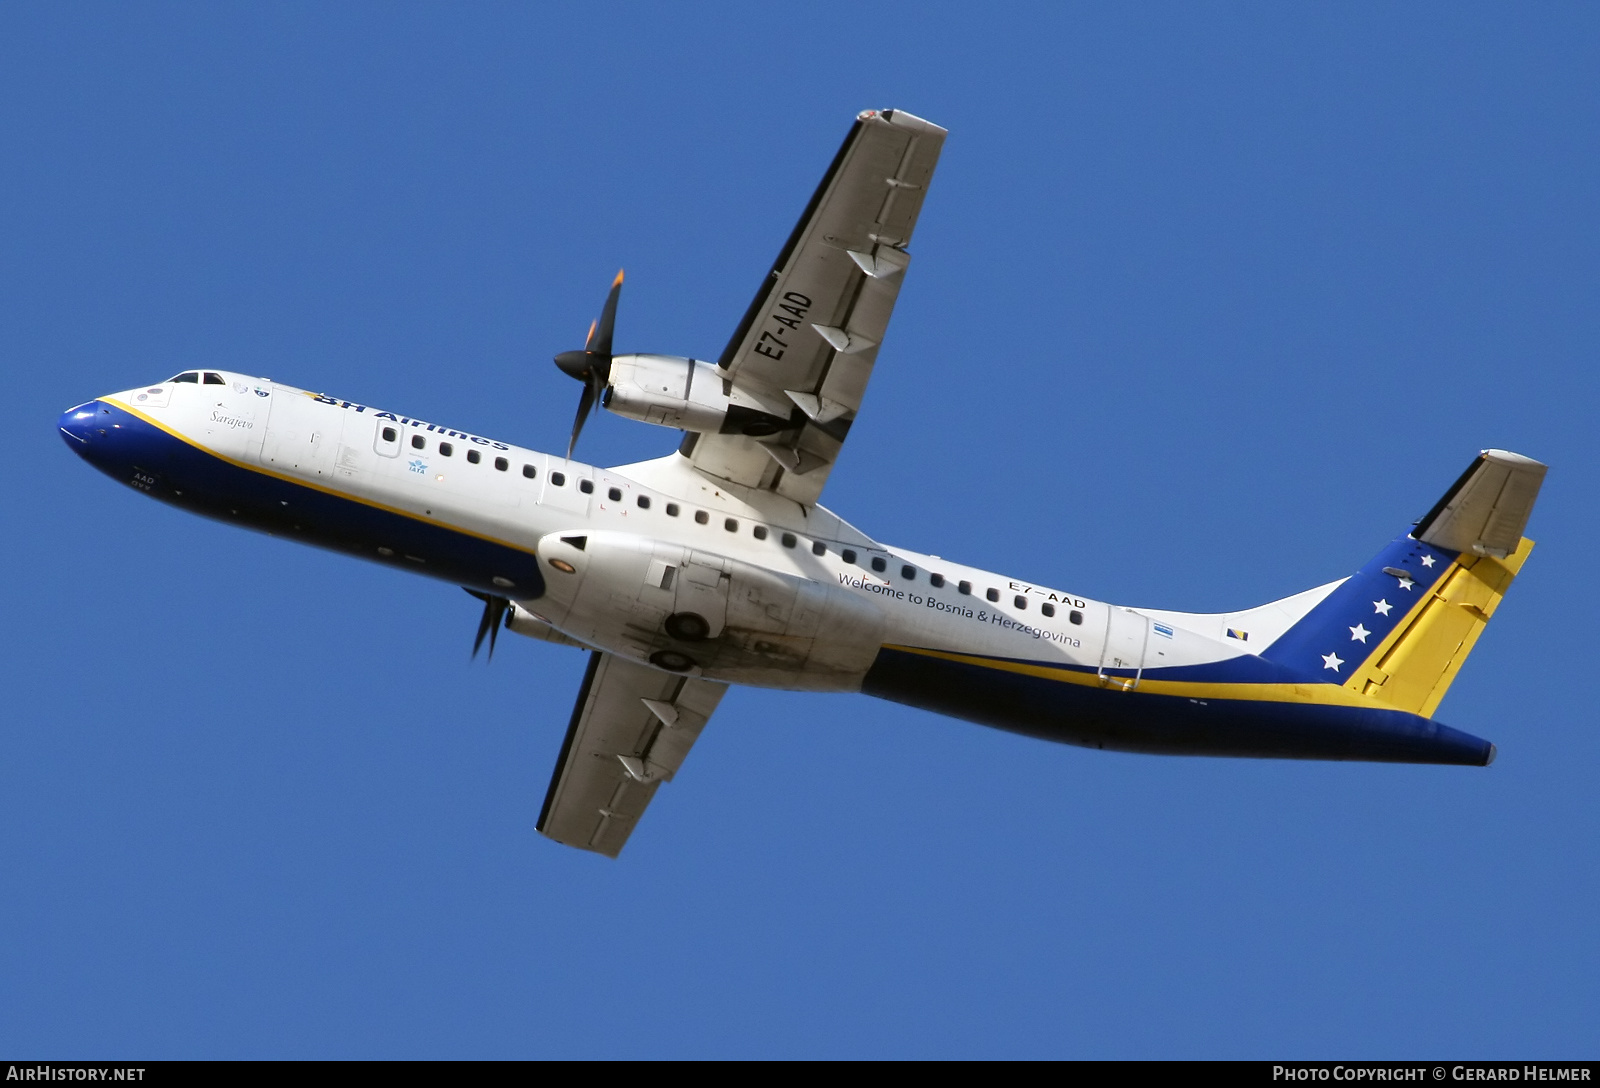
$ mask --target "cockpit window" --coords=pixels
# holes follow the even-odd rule
[[[184,372],[169,379],[169,383],[194,383],[198,384],[200,379],[198,372]]]
[[[220,374],[213,372],[204,372],[204,384],[213,385],[223,385],[227,384]]]

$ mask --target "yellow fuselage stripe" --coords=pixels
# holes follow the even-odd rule
[[[1141,678],[1132,690],[1142,693],[1206,699],[1293,703],[1356,707],[1381,706],[1375,700],[1355,693],[1339,685],[1309,681],[1305,683],[1234,683],[1160,680]],[[1011,661],[989,657],[901,645],[886,645],[885,648],[933,658],[1087,687],[1122,691],[1125,677],[1101,678],[1098,674],[1044,664]]]

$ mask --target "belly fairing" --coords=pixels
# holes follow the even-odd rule
[[[549,534],[539,542],[539,553],[546,563],[547,595],[534,610],[552,625],[584,643],[632,658],[714,679],[791,690],[855,691],[878,653],[885,631],[885,618],[877,605],[822,581],[789,574],[718,553],[628,532],[576,530]]]

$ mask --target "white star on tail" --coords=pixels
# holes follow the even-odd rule
[[[1337,672],[1339,668],[1344,662],[1333,653],[1327,655],[1323,655],[1322,659],[1324,662],[1325,669],[1330,669]]]
[[[1400,588],[1410,592],[1415,583],[1410,577],[1403,577],[1398,580]]]
[[[1422,565],[1429,568],[1433,567],[1436,561],[1436,558],[1430,555],[1423,555],[1420,559]]]
[[[1359,622],[1356,626],[1349,628],[1352,640],[1365,644],[1367,637],[1372,633],[1366,629]]]
[[[1386,599],[1373,602],[1375,607],[1375,612],[1387,616],[1392,607]]]

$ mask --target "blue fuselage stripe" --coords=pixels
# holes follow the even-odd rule
[[[545,586],[534,553],[432,522],[254,470],[216,456],[106,402],[99,402],[98,430],[72,448],[105,474],[163,501],[200,514],[496,594],[531,600],[542,595]]]
[[[1184,697],[1094,687],[885,647],[867,675],[862,691],[877,697],[1048,740],[1130,752],[1247,757],[1386,761],[1485,765],[1493,748],[1488,742],[1420,716],[1396,710],[1303,703]]]

